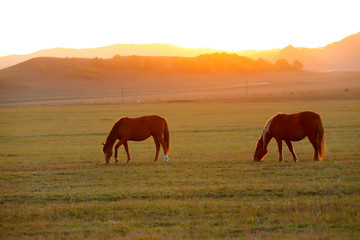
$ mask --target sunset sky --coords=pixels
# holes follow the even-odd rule
[[[230,1],[226,0],[213,1],[209,0],[147,0],[143,1],[135,0],[124,1],[118,0],[111,1],[107,0],[98,1],[86,0],[31,0],[3,0],[0,4],[0,21],[1,25],[0,44],[0,56],[31,53],[38,50],[57,47],[76,48],[88,48],[99,47],[119,43],[134,43],[138,44],[153,43],[167,43],[185,47],[207,47],[225,50],[265,49],[282,48],[290,44],[299,47],[321,47],[360,31],[359,0],[341,0],[337,1],[329,0],[303,0],[299,1],[277,0]]]

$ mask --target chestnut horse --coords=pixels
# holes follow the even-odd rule
[[[112,149],[114,144],[116,140],[119,140],[115,147],[115,162],[118,163],[118,148],[123,144],[127,155],[127,162],[131,161],[127,141],[141,141],[145,140],[151,136],[153,137],[156,147],[155,161],[157,161],[160,147],[160,144],[163,148],[164,152],[164,162],[167,162],[168,158],[169,150],[169,130],[167,121],[165,118],[155,115],[150,115],[136,118],[132,118],[124,117],[115,123],[111,130],[103,147],[103,152],[105,155],[105,163],[108,164],[110,159],[112,155]]]
[[[291,141],[299,141],[307,137],[310,141],[315,151],[313,161],[320,161],[324,158],[326,149],[324,130],[320,115],[309,111],[292,114],[283,114],[279,113],[268,120],[257,143],[256,150],[254,156],[254,161],[261,161],[266,155],[268,151],[267,148],[268,144],[273,137],[277,142],[279,153],[279,162],[281,162],[283,158],[282,153],[282,140],[284,140],[288,147],[296,163],[298,159],[294,151]]]

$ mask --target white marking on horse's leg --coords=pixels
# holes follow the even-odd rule
[[[162,162],[166,163],[167,162],[169,158],[167,154],[165,154],[164,157],[164,161]]]

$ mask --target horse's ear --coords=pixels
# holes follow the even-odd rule
[[[102,141],[102,145],[105,146],[105,145]]]

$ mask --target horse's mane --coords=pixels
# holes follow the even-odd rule
[[[110,132],[108,136],[106,141],[106,145],[109,144],[114,144],[115,140],[116,142],[117,137],[117,133],[118,127],[121,123],[121,120],[123,119],[121,119],[115,123]]]
[[[283,113],[280,113],[282,112],[278,113],[269,119],[268,120],[265,125],[259,139],[262,139],[264,132],[266,129],[268,125],[268,123],[269,125],[271,121],[277,116]]]

